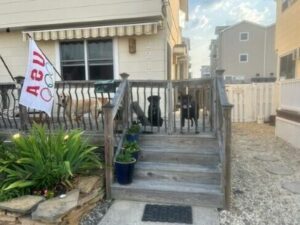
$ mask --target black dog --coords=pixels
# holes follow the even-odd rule
[[[197,127],[197,121],[199,117],[199,108],[197,103],[197,109],[196,106],[195,101],[193,100],[191,95],[182,95],[178,97],[181,101],[181,127],[184,127],[185,125],[185,119],[191,120],[191,126],[193,126],[193,120],[195,123]]]
[[[149,107],[148,108],[148,119],[151,125],[154,126],[162,126],[163,122],[163,119],[161,117],[161,110],[159,105],[160,99],[160,97],[158,96],[151,96],[147,98],[150,103]]]

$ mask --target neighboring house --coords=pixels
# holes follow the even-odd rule
[[[118,79],[120,73],[125,72],[130,74],[130,79],[167,79],[188,78],[188,71],[180,67],[188,68],[188,49],[183,41],[181,30],[188,17],[188,0],[133,0],[129,1],[119,0],[90,0],[86,1],[74,0],[63,1],[57,0],[42,0],[36,1],[25,0],[21,1],[1,1],[0,14],[0,53],[6,61],[14,76],[25,74],[27,62],[28,49],[27,34],[31,35],[40,47],[61,73],[65,80],[83,80]],[[0,76],[1,82],[11,81],[4,66],[0,65]]]
[[[247,21],[243,21],[232,26],[226,26],[216,27],[215,32],[217,38],[211,41],[210,49],[211,51],[211,71],[213,75],[216,69],[225,69],[225,77],[234,80],[240,80],[246,82],[251,81],[251,78],[258,77],[265,77],[274,76],[276,73],[276,53],[274,49],[275,29],[275,25],[267,26],[267,27]]]
[[[278,54],[278,74],[280,91],[279,92],[279,110],[277,111],[276,124],[276,135],[282,138],[300,149],[300,73],[300,0],[278,0],[277,5],[276,39],[276,50]]]
[[[201,68],[201,77],[204,78],[211,77],[211,69],[209,65],[203,65]]]

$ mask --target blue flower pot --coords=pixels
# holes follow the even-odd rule
[[[134,167],[136,162],[135,158],[133,161],[128,163],[122,162],[115,162],[115,170],[117,181],[118,183],[122,185],[126,185],[132,183],[133,177]]]
[[[129,142],[138,142],[139,138],[139,133],[135,134],[127,134],[126,136],[126,140]]]

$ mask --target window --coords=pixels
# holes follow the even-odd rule
[[[113,49],[112,40],[93,40],[91,41],[62,42],[60,45],[61,63],[61,67],[62,75],[65,80],[102,80],[113,79]]]
[[[248,54],[240,54],[239,57],[239,62],[242,63],[247,63],[248,61]]]
[[[285,77],[287,79],[291,79],[295,78],[295,73],[296,63],[294,59],[293,61],[293,54],[290,54],[280,58],[280,77]]]
[[[240,35],[240,41],[248,41],[249,39],[249,32],[241,32]]]

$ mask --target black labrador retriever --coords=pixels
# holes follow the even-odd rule
[[[181,127],[184,127],[185,125],[185,119],[191,120],[191,126],[193,126],[193,122],[195,122],[196,127],[199,116],[199,108],[198,103],[196,107],[196,104],[194,100],[193,100],[191,95],[182,95],[178,97],[181,102]]]
[[[151,96],[147,98],[150,103],[149,107],[148,108],[148,119],[151,125],[154,126],[159,126],[161,127],[163,123],[163,119],[161,117],[161,110],[159,105],[160,99],[160,97],[158,96]]]

